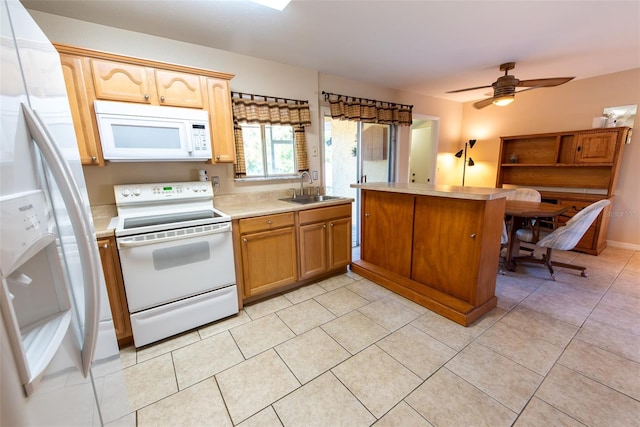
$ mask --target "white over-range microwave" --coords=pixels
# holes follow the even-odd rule
[[[104,159],[112,161],[202,161],[211,159],[212,155],[208,112],[204,110],[107,101],[94,101],[94,104]]]

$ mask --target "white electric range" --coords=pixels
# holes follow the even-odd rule
[[[238,298],[236,285],[231,227],[231,217],[214,208],[213,186],[208,181],[115,185],[114,190],[118,215],[115,231],[133,332],[134,346],[139,347],[176,334],[234,314],[238,312]]]

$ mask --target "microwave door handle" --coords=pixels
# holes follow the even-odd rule
[[[60,193],[70,216],[73,230],[77,243],[83,275],[85,302],[84,312],[85,316],[84,334],[81,352],[84,377],[88,375],[95,350],[99,321],[100,276],[96,267],[100,265],[99,256],[88,216],[83,208],[84,204],[78,187],[67,164],[54,141],[53,137],[38,114],[23,103],[22,105],[26,121],[32,136],[52,174],[59,188]]]

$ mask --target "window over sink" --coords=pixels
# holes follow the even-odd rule
[[[232,92],[232,100],[236,157],[235,170],[236,180],[248,180],[290,178],[296,177],[300,173],[309,170],[305,132],[305,127],[311,124],[309,105],[307,101],[260,95]]]
[[[254,124],[246,123],[241,125],[247,178],[268,177],[297,176],[297,168],[295,150],[294,132],[292,126],[287,125]]]

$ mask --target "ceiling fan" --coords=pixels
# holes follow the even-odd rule
[[[480,109],[492,104],[500,106],[507,105],[513,101],[516,93],[538,88],[558,86],[568,82],[576,77],[563,77],[525,80],[519,80],[514,76],[508,74],[508,71],[515,68],[515,62],[508,62],[500,65],[500,70],[505,72],[504,76],[499,77],[495,82],[489,85],[461,89],[447,92],[448,93],[454,93],[485,88],[493,87],[494,92],[492,97],[473,103],[475,108]],[[523,87],[528,88],[516,92],[516,87]]]

